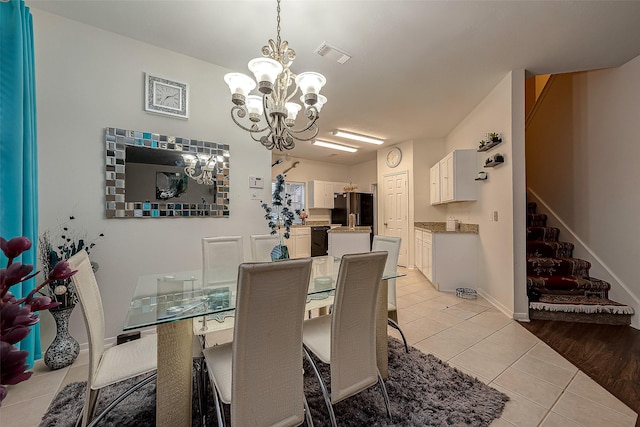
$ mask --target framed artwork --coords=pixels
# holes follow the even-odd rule
[[[152,113],[165,115],[183,119],[188,119],[188,108],[189,98],[188,93],[189,89],[188,84],[175,81],[145,73],[145,84],[144,107],[145,111]]]

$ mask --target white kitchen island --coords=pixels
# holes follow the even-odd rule
[[[340,227],[335,227],[328,231],[328,255],[336,257],[340,257],[345,254],[369,252],[371,250],[370,241],[371,226],[358,226],[351,228],[344,226]]]

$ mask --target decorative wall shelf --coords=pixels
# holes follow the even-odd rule
[[[494,167],[495,167],[503,163],[504,163],[504,161],[496,162],[498,161],[493,161],[484,165],[485,168]]]
[[[502,139],[500,140],[495,142],[491,142],[477,149],[477,152],[482,152],[487,151],[498,145],[502,143]]]
[[[476,178],[473,180],[478,181],[482,181],[487,180],[488,176],[483,177],[485,178]]]

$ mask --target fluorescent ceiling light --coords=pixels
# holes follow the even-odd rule
[[[357,152],[357,149],[355,148],[342,145],[319,140],[313,141],[313,145],[315,145],[327,148],[339,150],[354,153],[352,152]]]
[[[362,135],[355,134],[348,132],[338,130],[333,132],[333,135],[339,137],[350,139],[358,141],[370,143],[379,145],[384,143],[384,141],[380,139],[370,137]]]

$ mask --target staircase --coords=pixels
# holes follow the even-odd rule
[[[608,282],[589,276],[590,262],[572,257],[574,247],[572,243],[558,241],[559,229],[546,226],[547,215],[536,213],[537,203],[527,203],[527,293],[530,302],[529,311],[530,319],[560,320],[578,322],[628,325],[633,312],[632,308],[608,299],[608,292],[611,286]]]

